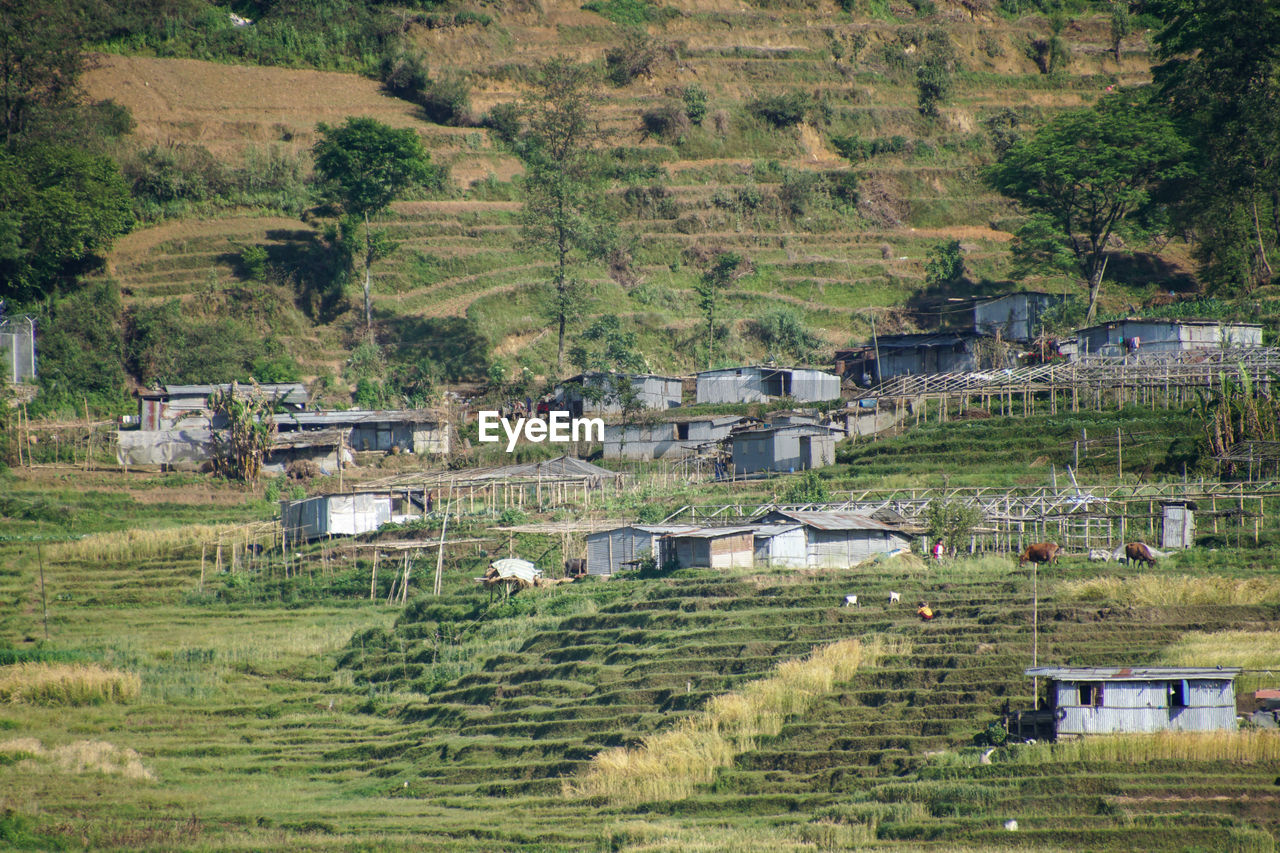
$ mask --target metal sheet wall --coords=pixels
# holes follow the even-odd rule
[[[1233,683],[1229,680],[1190,680],[1186,707],[1170,708],[1168,699],[1169,681],[1103,681],[1102,706],[1080,706],[1080,682],[1054,682],[1054,695],[1059,717],[1056,730],[1060,734],[1139,733],[1169,730],[1186,731],[1234,730],[1237,726]]]

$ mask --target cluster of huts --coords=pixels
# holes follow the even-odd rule
[[[1148,319],[1133,317],[1082,327],[1070,336],[1048,339],[1043,336],[1042,315],[1066,302],[1068,295],[1028,291],[948,307],[951,314],[965,317],[967,322],[946,324],[950,328],[928,333],[881,335],[863,345],[835,352],[836,373],[858,385],[867,386],[901,376],[969,372],[1018,366],[1024,359],[1079,358],[1090,356],[1137,357],[1225,347],[1243,348],[1263,346],[1261,325],[1193,319]]]
[[[715,568],[785,567],[790,568],[832,568],[852,566],[879,554],[890,554],[910,548],[910,535],[894,526],[859,513],[775,509],[744,525],[708,527],[682,524],[625,524],[586,535],[586,569],[589,574],[605,577],[635,568],[650,558],[658,565]]]
[[[334,474],[340,466],[351,462],[358,452],[397,452],[438,455],[449,452],[451,433],[447,420],[430,410],[378,410],[316,411],[308,409],[308,393],[300,383],[235,386],[237,395],[259,394],[273,404],[277,433],[263,466],[268,473],[284,473],[293,462],[307,463],[323,474]],[[119,430],[117,456],[123,466],[158,465],[173,469],[198,468],[211,458],[213,432],[226,427],[226,418],[209,409],[209,397],[234,386],[222,385],[168,385],[139,393],[138,428]]]

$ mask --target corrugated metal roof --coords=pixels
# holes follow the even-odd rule
[[[349,410],[342,411],[308,412],[289,413],[276,416],[277,422],[286,424],[295,423],[301,427],[316,426],[341,426],[371,423],[438,423],[440,419],[438,414],[429,410]]]
[[[771,538],[775,536],[802,528],[801,524],[772,523],[774,524],[763,524],[754,526],[753,531],[755,538]]]
[[[306,403],[308,398],[305,387],[300,383],[270,383],[257,385],[258,390],[266,396],[278,398],[283,402],[292,403]],[[155,392],[144,392],[142,396],[201,396],[206,397],[216,392],[231,388],[231,383],[206,385],[163,385],[163,395],[159,395]],[[252,390],[253,384],[243,383],[237,386],[246,393]]]
[[[696,528],[677,534],[669,534],[678,538],[704,538],[708,539],[731,535],[737,535],[754,532],[754,527],[738,527]]]
[[[1077,332],[1085,332],[1093,329],[1104,328],[1113,328],[1120,325],[1131,323],[1159,324],[1193,326],[1219,326],[1225,328],[1262,328],[1262,324],[1223,321],[1208,319],[1176,319],[1155,317],[1151,318],[1133,317],[1127,317],[1122,319],[1103,322],[1080,328]]]
[[[845,433],[841,428],[815,424],[784,424],[744,430],[733,433],[734,438],[747,438],[763,436],[786,432],[790,432],[802,435],[822,435],[834,433]]]
[[[640,531],[653,534],[669,534],[691,532],[699,529],[695,526],[683,525],[641,525],[637,524],[626,526]]]
[[[877,346],[881,349],[910,349],[952,346],[972,341],[981,338],[989,338],[989,335],[981,335],[974,333],[961,334],[955,333],[943,334],[908,334],[893,336],[882,336],[878,338]]]
[[[310,447],[336,447],[344,443],[348,437],[348,430],[334,428],[301,432],[289,432],[277,435],[272,441],[272,449],[285,449],[289,448],[298,449]]]
[[[1233,667],[1034,667],[1025,670],[1025,675],[1076,681],[1105,680],[1156,681],[1175,679],[1232,679],[1242,670]]]
[[[769,514],[776,513],[803,525],[822,530],[877,530],[891,532],[899,532],[896,528],[861,514],[847,512],[776,510]]]

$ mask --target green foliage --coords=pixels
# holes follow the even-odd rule
[[[130,402],[126,394],[121,328],[122,306],[118,289],[113,282],[102,281],[86,287],[66,297],[54,301],[38,314],[37,329],[40,351],[38,382],[41,390],[31,407],[32,414],[68,411],[83,414],[83,403],[86,398],[93,407],[110,412],[127,412]]]
[[[948,101],[957,60],[955,48],[945,30],[936,26],[928,32],[920,46],[920,60],[916,70],[916,79],[919,111],[924,117],[935,118],[940,115],[938,107]]]
[[[675,103],[666,103],[641,113],[641,122],[646,133],[680,145],[692,126],[684,109]]]
[[[1140,97],[1124,93],[1105,97],[1093,108],[1062,112],[1030,138],[1015,142],[997,164],[988,169],[985,176],[993,187],[1021,204],[1031,217],[1019,231],[1013,248],[1026,267],[1071,271],[1085,280],[1089,290],[1089,320],[1094,317],[1109,245],[1114,233],[1125,224],[1126,218],[1150,202],[1152,193],[1161,183],[1181,175],[1187,148],[1166,117]]]
[[[632,330],[623,330],[616,314],[603,314],[582,332],[581,339],[586,343],[576,345],[570,349],[568,355],[570,363],[580,370],[639,372],[647,369],[646,360],[638,348],[637,334]]]
[[[240,253],[240,263],[248,278],[252,280],[262,281],[266,278],[269,256],[265,247],[260,245],[251,245],[243,248]]]
[[[316,171],[328,195],[338,201],[348,215],[363,219],[365,250],[363,255],[364,277],[364,311],[366,330],[372,326],[371,267],[374,260],[389,254],[391,247],[385,238],[372,232],[369,218],[381,213],[408,189],[420,186],[434,187],[443,183],[444,174],[432,165],[417,133],[411,129],[396,129],[371,118],[350,117],[341,127],[331,127],[323,123],[317,126],[318,140],[313,147]]]
[[[260,477],[263,463],[276,435],[276,425],[273,414],[275,402],[260,391],[255,384],[245,389],[234,383],[229,387],[216,392],[208,399],[208,407],[215,416],[225,418],[225,427],[211,432],[211,461],[215,473],[228,479],[255,482]]]
[[[157,303],[132,307],[125,318],[125,354],[127,367],[145,386],[154,383],[217,383],[256,380],[263,382],[296,381],[299,373],[297,364],[276,338],[232,312],[194,313],[176,298]]]
[[[1210,286],[1224,292],[1248,293],[1275,280],[1273,258],[1280,249],[1280,102],[1280,9],[1276,4],[1231,0],[1211,4],[1181,0],[1159,0],[1141,5],[1144,12],[1156,15],[1162,24],[1155,36],[1159,65],[1153,70],[1158,93],[1192,147],[1194,168],[1171,198],[1179,225],[1195,235],[1201,274]]]
[[[1121,60],[1121,47],[1124,39],[1131,35],[1134,29],[1134,19],[1129,7],[1129,0],[1113,0],[1110,12],[1110,35],[1112,51],[1117,62]]]
[[[251,26],[237,27],[230,21],[226,7],[201,0],[188,0],[167,5],[162,11],[148,3],[112,3],[100,24],[102,41],[113,50],[151,53],[158,56],[194,58],[251,64],[350,70],[376,71],[378,59],[402,38],[403,19],[376,5],[355,0],[311,0],[295,3],[278,2],[250,8],[260,9]]]
[[[825,503],[830,500],[830,488],[817,471],[810,469],[793,478],[782,495],[782,502],[790,504],[814,504]]]
[[[965,546],[974,529],[983,522],[983,514],[980,508],[957,500],[934,499],[925,508],[925,518],[928,528],[928,535],[931,540],[941,540],[948,553],[957,553],[961,547]]]
[[[389,95],[420,104],[430,83],[429,71],[424,56],[418,51],[399,48],[385,53],[379,62],[378,75]]]
[[[1242,368],[1237,378],[1222,373],[1218,385],[1208,392],[1199,390],[1195,407],[1209,455],[1217,457],[1228,456],[1238,442],[1280,442],[1280,399],[1255,386],[1246,371]],[[1219,464],[1227,476],[1237,476],[1251,465],[1227,458]]]
[[[554,263],[551,279],[542,293],[544,312],[557,329],[557,373],[563,368],[566,331],[570,319],[581,314],[588,291],[584,282],[571,274],[571,265],[579,258],[602,258],[615,241],[614,215],[605,202],[600,165],[591,148],[597,135],[590,117],[596,84],[589,69],[564,59],[554,59],[540,66],[534,87],[524,108],[529,124],[511,143],[527,165],[523,183],[523,205],[520,216],[521,234],[524,245],[552,256]]]
[[[681,91],[681,97],[684,104],[685,113],[689,121],[696,125],[701,125],[707,113],[708,97],[707,92],[699,85],[695,83],[685,86]]]
[[[945,287],[958,281],[964,276],[964,261],[959,240],[948,240],[934,245],[927,254],[925,266],[925,282],[931,287]]]
[[[778,129],[785,129],[803,122],[807,113],[814,105],[811,97],[804,92],[794,91],[766,96],[753,100],[746,105],[748,111]]]
[[[661,23],[680,15],[679,11],[673,8],[659,5],[651,0],[591,0],[581,6],[581,9],[594,12],[617,24],[629,27],[640,28],[651,23]]]
[[[0,152],[0,297],[26,301],[55,294],[71,285],[79,274],[101,266],[105,253],[115,238],[127,232],[133,224],[127,189],[116,165],[108,158],[65,147],[39,145],[13,154]]]
[[[777,306],[762,313],[751,323],[751,332],[768,350],[771,360],[804,364],[813,362],[825,345],[825,341],[806,325],[800,313],[792,306]]]
[[[717,255],[708,267],[695,283],[694,288],[698,296],[698,304],[706,323],[707,367],[714,365],[714,347],[716,332],[715,323],[716,313],[721,301],[723,293],[743,271],[743,258],[735,253],[728,252]]]
[[[134,199],[135,216],[150,221],[189,214],[194,209],[228,207],[245,205],[262,206],[298,214],[311,202],[311,193],[305,182],[306,167],[301,158],[280,147],[265,150],[249,149],[241,166],[231,169],[202,146],[189,143],[151,145],[121,154],[121,167]]]
[[[75,99],[78,81],[86,60],[81,50],[85,21],[74,3],[43,4],[39,3],[7,2],[0,6],[0,100],[0,135],[4,148],[11,151],[39,114],[63,107]]]
[[[1087,309],[1086,303],[1082,300],[1074,298],[1070,298],[1050,306],[1041,313],[1039,320],[1040,324],[1050,335],[1071,335],[1077,329],[1084,325]],[[1150,316],[1147,311],[1144,315]]]

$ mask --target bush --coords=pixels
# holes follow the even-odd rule
[[[452,75],[437,80],[424,91],[418,103],[427,117],[436,124],[460,126],[470,123],[470,92],[468,83],[461,77]]]
[[[769,351],[770,355],[776,359],[781,356],[785,359],[805,363],[809,362],[824,345],[824,341],[807,326],[797,310],[789,306],[780,306],[768,310],[753,321],[749,327],[750,331]]]
[[[679,142],[690,131],[692,126],[685,112],[681,107],[669,103],[644,112],[641,116],[641,121],[647,135],[656,136],[670,141]]]
[[[789,484],[782,498],[783,502],[793,504],[812,504],[825,503],[830,500],[830,490],[817,471],[807,470]]]
[[[930,249],[927,255],[925,266],[926,281],[929,286],[936,287],[950,284],[959,280],[964,275],[964,262],[960,244],[958,240],[940,242]]]
[[[268,261],[268,253],[265,247],[258,245],[253,245],[241,249],[239,261],[246,279],[261,281],[266,277]]]
[[[614,85],[620,87],[627,85],[639,76],[650,77],[655,63],[659,58],[661,52],[658,43],[641,30],[631,30],[625,35],[621,44],[608,50],[605,55],[606,78]]]
[[[681,95],[685,108],[685,112],[689,121],[696,125],[701,125],[707,113],[708,100],[706,91],[697,84],[691,84],[682,90]]]
[[[430,82],[426,64],[421,55],[415,52],[397,51],[383,56],[379,64],[378,75],[386,91],[393,96],[419,104]]]
[[[759,98],[746,105],[749,112],[779,129],[795,126],[804,120],[807,112],[813,105],[813,101],[807,94],[800,92],[793,92]]]

